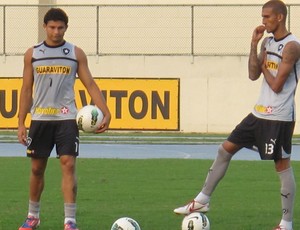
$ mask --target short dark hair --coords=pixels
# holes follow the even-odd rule
[[[67,26],[68,24],[68,17],[66,13],[62,9],[58,8],[51,8],[51,10],[50,8],[46,14],[45,14],[44,18],[44,22],[46,25],[49,21],[53,20],[54,21],[63,21]]]
[[[284,2],[280,0],[271,0],[267,2],[263,5],[263,8],[272,8],[274,12],[278,14],[282,14],[284,16],[284,20],[287,16],[287,8]]]

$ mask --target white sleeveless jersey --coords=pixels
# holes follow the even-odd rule
[[[281,92],[275,93],[269,86],[265,79],[263,79],[260,96],[257,103],[254,107],[253,114],[257,117],[265,119],[273,120],[286,121],[295,121],[295,105],[294,98],[297,85],[299,77],[300,69],[300,61],[298,60],[295,64],[293,69],[289,75],[285,83]],[[280,64],[282,59],[282,53],[286,44],[291,41],[299,41],[294,35],[290,34],[284,38],[278,41],[277,41],[272,37],[268,38],[265,46],[267,53],[267,68],[275,78]]]
[[[32,61],[34,80],[34,85],[33,104],[31,110],[32,120],[62,120],[75,119],[77,111],[75,103],[74,86],[78,65],[75,53],[75,47],[73,44],[66,42],[59,46],[53,47],[48,46],[44,41],[33,47]]]

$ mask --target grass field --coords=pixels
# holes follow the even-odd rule
[[[207,133],[195,133],[173,132],[154,132],[130,131],[132,132],[126,131],[121,132],[119,131],[112,131],[108,130],[110,131],[100,134],[86,133],[80,132],[80,142],[83,143],[115,144],[180,144],[193,144],[197,145],[202,144],[219,144],[223,142],[227,137],[228,133],[221,134]],[[0,130],[0,143],[18,143],[17,134],[17,130],[7,130],[3,129],[5,130]],[[300,145],[300,135],[294,135],[292,140],[294,145]]]
[[[81,230],[109,230],[113,222],[118,218],[124,216],[129,216],[137,220],[143,230],[180,230],[182,217],[174,215],[172,210],[176,207],[185,203],[194,197],[198,192],[212,160],[160,159],[136,160],[108,159],[89,159],[79,158],[77,166],[78,182],[78,205],[77,220]],[[211,202],[211,210],[207,215],[211,223],[211,230],[269,230],[277,224],[281,217],[278,175],[274,172],[273,161],[232,161],[228,173],[215,192]],[[27,213],[28,201],[28,184],[30,163],[29,159],[20,157],[8,158],[2,157],[0,161],[0,170],[1,174],[0,181],[1,186],[0,193],[1,206],[0,213],[0,230],[16,230],[23,221]],[[60,169],[58,160],[50,157],[46,177],[46,184],[42,199],[41,225],[39,230],[57,230],[62,229],[63,215],[63,203],[60,188]],[[298,218],[300,214],[299,199],[296,199],[294,229],[300,229],[300,222]],[[296,177],[300,172],[300,162],[293,162]]]

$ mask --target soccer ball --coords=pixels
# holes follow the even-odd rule
[[[76,120],[79,130],[81,130],[85,132],[93,132],[98,129],[101,122],[103,118],[103,114],[101,110],[97,107],[93,105],[86,105],[79,110],[76,117]]]
[[[138,223],[133,219],[129,217],[124,217],[120,218],[114,222],[111,228],[111,230],[141,230],[141,229]]]
[[[194,212],[190,214],[186,216],[185,216],[182,222],[182,230],[210,230],[210,224],[209,220],[205,214],[197,212]]]

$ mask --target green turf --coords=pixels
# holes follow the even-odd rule
[[[78,207],[77,220],[81,230],[109,230],[113,222],[118,218],[124,216],[129,216],[137,220],[143,230],[180,230],[182,217],[174,215],[172,211],[175,207],[183,204],[193,198],[198,192],[212,160],[163,159],[141,160],[107,159],[87,159],[79,158],[77,166],[78,182]],[[211,202],[211,210],[207,215],[211,223],[211,230],[257,230],[272,229],[278,222],[281,216],[278,175],[274,172],[273,161],[239,161],[233,160],[227,174],[216,190]],[[0,230],[12,230],[17,229],[24,219],[27,213],[28,201],[28,184],[30,163],[29,159],[19,157],[9,158],[1,157],[0,162],[1,175],[0,180],[1,187],[0,192],[1,207],[0,212]],[[42,223],[39,230],[57,230],[62,229],[63,215],[63,204],[60,187],[60,169],[58,159],[50,158],[46,175],[46,184],[42,199],[42,211],[41,215]],[[298,199],[296,199],[294,229],[300,229],[300,222],[298,217],[300,213]],[[296,177],[300,172],[300,162],[293,162]]]
[[[152,131],[154,132],[146,131],[114,131],[108,130],[110,131],[101,134],[87,133],[80,131],[80,142],[83,143],[113,144],[178,144],[188,144],[192,145],[207,144],[220,144],[228,137],[228,133],[196,133],[194,132],[190,133],[174,131],[164,132]],[[18,143],[17,134],[17,130],[10,130],[0,129],[0,143]],[[294,135],[292,142],[295,146],[300,144],[300,135]]]

